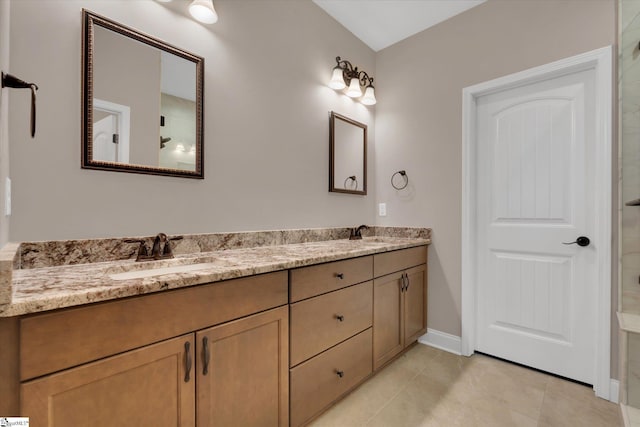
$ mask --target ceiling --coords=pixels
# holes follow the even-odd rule
[[[319,6],[376,52],[428,28],[482,3],[487,0],[312,0]]]

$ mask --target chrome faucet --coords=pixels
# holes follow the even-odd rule
[[[177,240],[181,240],[184,236],[178,236],[170,238],[164,233],[159,233],[154,240],[152,248],[150,253],[145,239],[128,239],[124,241],[127,243],[139,243],[140,245],[137,253],[136,262],[157,260],[174,258],[170,242]]]
[[[362,238],[361,231],[364,229],[369,229],[369,227],[365,225],[360,225],[359,227],[351,229],[349,240],[361,240]]]

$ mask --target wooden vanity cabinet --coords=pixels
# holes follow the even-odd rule
[[[194,334],[189,334],[57,373],[24,383],[21,388],[21,414],[30,418],[31,425],[44,427],[63,426],[86,426],[103,427],[118,425],[163,426],[195,426],[195,379],[193,373],[194,349]]]
[[[427,329],[427,246],[418,247],[380,254],[374,256],[374,270],[378,276],[374,280],[373,341],[373,369],[377,370],[391,360],[409,345],[416,341]]]
[[[20,397],[20,415],[29,417],[34,426],[98,426],[125,425],[156,426],[304,426],[372,375],[426,332],[427,274],[427,246],[423,246],[186,288],[14,318],[0,322],[0,336],[14,344],[7,347],[17,349],[0,358],[15,374],[0,390]],[[17,399],[13,399],[3,407],[17,408]]]
[[[197,332],[196,336],[197,348],[197,427],[216,426],[289,426],[288,360],[288,307],[285,306],[249,317]]]
[[[32,424],[39,426],[101,426],[124,425],[157,426],[233,425],[254,426],[288,426],[288,337],[287,272],[279,272],[250,277],[32,316],[21,319],[21,360],[28,361],[22,375],[45,374],[21,379],[21,415],[30,417]],[[77,366],[59,370],[51,369],[66,361]],[[117,316],[142,323],[130,325]],[[170,335],[188,328],[187,334]],[[84,349],[82,332],[86,332]],[[112,353],[104,357],[105,348]],[[137,343],[136,349],[126,349]]]

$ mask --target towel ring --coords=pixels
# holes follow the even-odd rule
[[[351,180],[355,182],[355,190],[359,189],[358,188],[358,183],[357,179],[355,175],[354,175],[346,178],[343,184],[344,189],[348,189],[347,187],[347,183],[350,179]]]
[[[397,190],[401,190],[407,187],[409,181],[408,176],[405,170],[401,170],[394,173],[391,178],[391,186]],[[394,178],[398,175],[402,176],[404,180],[404,184],[396,185],[394,182]]]

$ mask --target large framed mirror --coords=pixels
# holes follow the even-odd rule
[[[343,193],[363,195],[367,195],[367,125],[331,111],[330,116],[330,152],[329,191]]]
[[[82,168],[204,179],[203,158],[203,121],[204,59],[160,40],[83,9],[83,91],[82,114]]]

